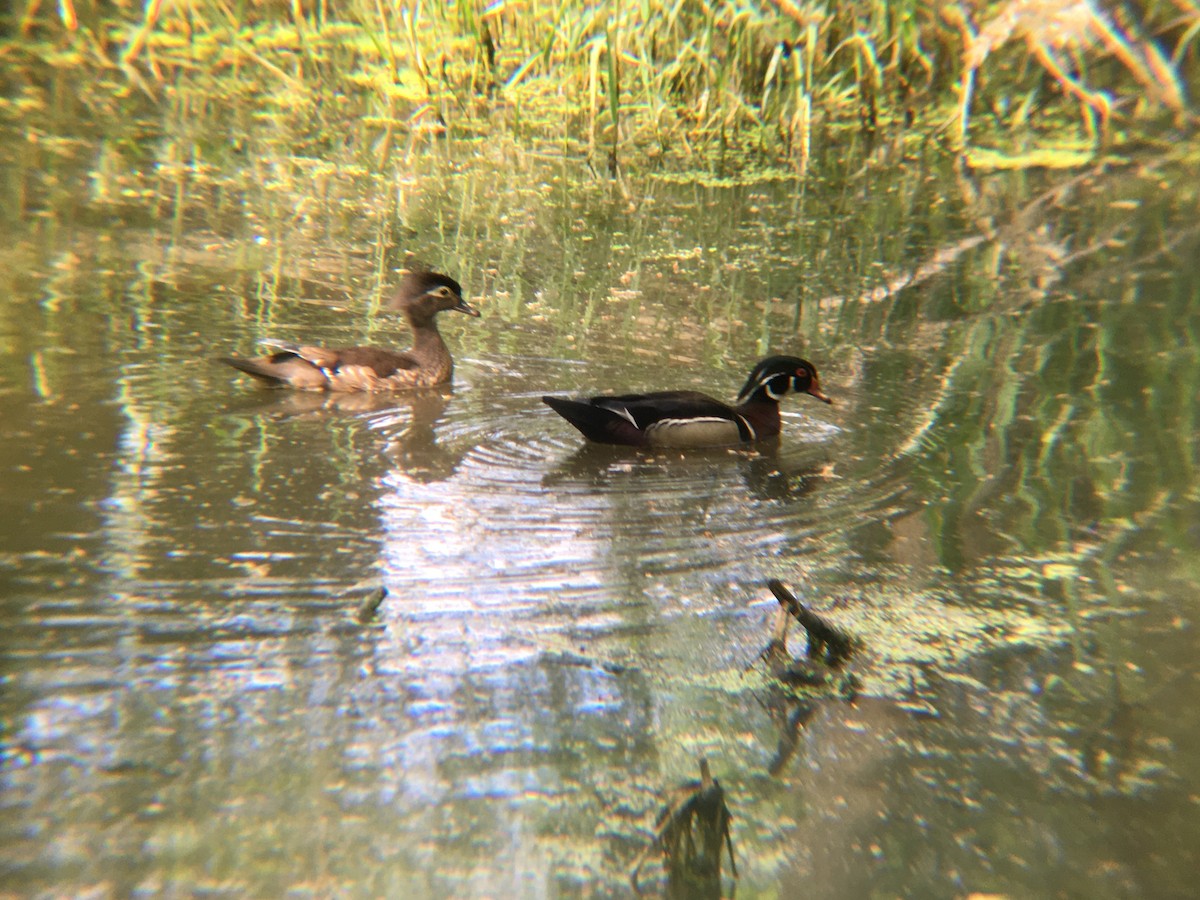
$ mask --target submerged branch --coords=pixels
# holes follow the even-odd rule
[[[728,853],[732,878],[738,878],[730,827],[732,817],[719,782],[712,777],[707,759],[702,757],[698,760],[701,780],[686,782],[674,791],[656,819],[653,841],[639,856],[630,872],[631,885],[638,896],[643,896],[638,875],[650,855],[656,848],[661,854],[667,877],[666,897],[684,900],[720,897],[721,857],[723,848]]]
[[[792,592],[778,579],[770,579],[768,585],[782,607],[788,611],[805,629],[808,635],[807,656],[819,659],[832,668],[837,668],[844,664],[854,654],[855,640],[851,635],[829,624],[822,618],[809,610],[800,603]]]

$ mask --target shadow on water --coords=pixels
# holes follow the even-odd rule
[[[313,184],[238,187],[254,217],[189,196],[189,216],[119,232],[58,213],[3,224],[0,380],[2,550],[0,867],[17,893],[423,896],[628,896],[630,868],[655,835],[663,788],[680,783],[706,758],[728,804],[740,896],[1184,895],[1196,866],[1195,778],[1184,751],[1200,733],[1188,600],[1197,590],[1194,431],[1199,387],[1194,174],[1185,166],[1132,162],[1063,180],[1033,171],[985,177],[943,166],[912,149],[903,172],[883,164],[840,176],[702,185],[650,178],[635,198],[575,179],[567,162],[531,160],[527,179],[484,151],[468,166],[417,158],[405,173]],[[457,361],[454,390],[376,397],[259,392],[207,360],[275,336],[390,345],[408,340],[377,307],[392,270],[409,250],[459,275],[485,319],[443,328]],[[833,407],[789,401],[778,446],[684,454],[591,448],[539,401],[542,394],[678,386],[731,399],[751,361],[781,350],[817,360]],[[800,695],[752,667],[777,607],[763,584],[782,580],[806,608],[856,637],[854,697]],[[818,676],[803,664],[789,676],[807,691]]]

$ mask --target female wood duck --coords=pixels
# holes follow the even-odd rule
[[[461,286],[452,278],[432,271],[422,270],[408,272],[388,305],[405,316],[413,333],[414,341],[411,350],[400,352],[372,347],[354,347],[339,349],[305,346],[274,340],[263,340],[263,344],[277,348],[272,355],[254,358],[226,357],[222,361],[270,386],[315,391],[358,392],[380,392],[432,386],[448,382],[452,374],[452,358],[436,327],[436,316],[440,311],[453,310],[477,317],[481,314],[463,299]]]
[[[640,446],[693,448],[725,446],[751,442],[777,436],[781,429],[778,401],[790,391],[809,394],[826,403],[833,402],[821,392],[815,367],[803,359],[775,355],[755,365],[738,396],[736,408],[729,406],[704,394],[692,391],[672,391],[616,396],[601,396],[580,400],[546,396],[542,400],[590,440],[601,443]]]

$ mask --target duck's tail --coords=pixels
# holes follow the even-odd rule
[[[269,386],[282,387],[288,384],[287,378],[280,370],[280,366],[269,359],[253,358],[222,357],[217,360],[226,364],[261,381]]]
[[[272,387],[286,387],[303,390],[324,390],[328,388],[328,378],[321,369],[291,352],[283,351],[270,356],[250,358],[228,357],[219,358],[219,361],[253,377],[264,385]]]
[[[559,397],[543,396],[542,400],[590,441],[601,443],[638,446],[646,444],[645,436],[633,423],[617,413],[588,401],[580,401]]]

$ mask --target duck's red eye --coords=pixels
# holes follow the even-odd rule
[[[805,368],[802,367],[796,370],[796,377],[806,377],[808,374]]]

